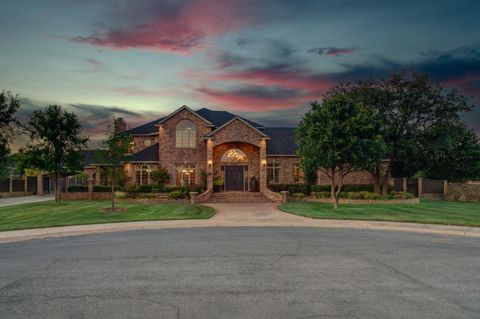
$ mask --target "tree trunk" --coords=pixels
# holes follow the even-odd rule
[[[387,196],[388,194],[388,190],[389,180],[391,168],[391,161],[388,162],[387,168],[384,175],[381,190],[381,195],[383,196]]]
[[[58,177],[58,172],[55,172],[55,202],[59,203],[60,201],[60,189],[59,185],[60,185]]]
[[[333,167],[331,170],[332,173],[331,178],[331,197],[334,207],[334,209],[336,209],[338,208],[338,204],[337,200],[335,196],[335,171]]]
[[[380,179],[380,170],[379,165],[376,165],[373,171],[370,171],[370,172],[372,176],[374,188],[374,192],[378,194],[381,194]]]
[[[112,170],[112,188],[111,186],[112,191],[110,192],[112,192],[111,196],[112,200],[111,206],[112,210],[113,213],[115,209],[115,188],[114,190],[115,184],[115,167],[113,167]]]

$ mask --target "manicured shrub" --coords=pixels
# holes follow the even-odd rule
[[[331,193],[327,191],[319,191],[321,192],[317,192],[316,195],[317,198],[329,198],[331,197]]]
[[[126,188],[126,189],[127,197],[132,198],[136,198],[139,192],[140,192],[140,188],[139,185],[131,185]]]
[[[86,185],[70,185],[67,187],[67,191],[70,192],[88,192],[88,186]]]
[[[188,187],[188,191],[191,192],[196,192],[200,194],[204,192],[204,188],[200,185],[192,184],[194,185],[189,185]]]
[[[391,195],[393,199],[409,199],[414,198],[414,195],[408,192],[397,192],[393,191],[389,194]]]
[[[139,185],[139,192],[144,193],[151,193],[154,186],[155,185],[148,184],[150,185]]]
[[[306,195],[310,193],[311,189],[310,185],[300,184],[272,184],[267,187],[274,192],[287,191],[292,195],[296,193],[302,193]]]
[[[348,192],[347,194],[347,198],[350,199],[364,199],[364,194],[361,192]]]
[[[376,200],[381,199],[381,195],[378,194],[373,192],[369,192],[365,194],[364,195],[364,199],[371,200]]]
[[[305,194],[303,193],[295,193],[291,196],[296,200],[300,200],[305,198]]]
[[[111,192],[111,186],[99,185],[94,185],[93,188],[93,192]]]
[[[177,190],[169,193],[169,198],[175,200],[179,199],[183,199],[187,197],[187,194],[188,193]]]

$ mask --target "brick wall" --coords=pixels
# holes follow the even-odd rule
[[[203,137],[212,131],[211,127],[208,127],[206,122],[201,119],[187,110],[183,109],[163,123],[159,128],[159,146],[160,164],[164,166],[168,171],[170,175],[170,184],[175,184],[176,172],[176,165],[185,162],[196,165],[195,184],[201,184],[201,170],[206,170],[206,142]],[[176,141],[175,137],[176,125],[182,120],[189,120],[194,123],[196,130],[196,148],[176,148]]]
[[[294,166],[299,163],[300,159],[296,156],[267,156],[267,164],[274,162],[280,164],[280,169],[279,184],[294,184]]]

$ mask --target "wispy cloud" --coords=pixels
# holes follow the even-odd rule
[[[313,47],[306,51],[309,53],[313,53],[319,55],[326,55],[330,56],[339,57],[339,56],[353,53],[359,49],[355,47],[343,47],[345,48],[339,47]]]

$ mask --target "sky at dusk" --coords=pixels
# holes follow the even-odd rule
[[[430,74],[433,79],[450,88],[456,88],[476,105],[480,105],[480,1],[432,1],[274,0],[259,1],[241,0],[130,1],[56,0],[3,0],[0,15],[0,89],[20,94],[23,100],[22,115],[50,104],[60,104],[79,115],[86,132],[94,141],[100,139],[112,116],[121,116],[132,127],[165,115],[185,104],[194,109],[202,107],[232,111],[268,126],[295,126],[312,100],[320,99],[324,91],[340,81],[382,77],[393,71],[413,70]],[[468,124],[480,134],[480,113],[478,109],[464,117]]]

